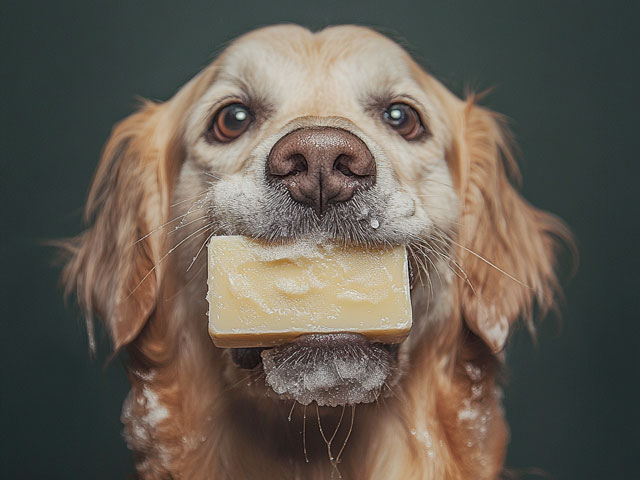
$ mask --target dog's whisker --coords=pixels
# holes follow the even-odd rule
[[[482,261],[515,282],[524,287],[531,290],[534,290],[534,288],[528,285],[512,275],[502,269],[479,254],[468,248],[456,242],[452,241],[453,243]]]
[[[431,280],[430,275],[429,269],[424,257],[426,256],[423,250],[423,247],[420,243],[414,242],[411,246],[410,250],[413,255],[414,263],[416,263],[417,276],[419,283],[423,284],[422,273],[424,273],[430,290],[431,295],[433,295],[433,288]],[[417,248],[417,252],[413,250]]]
[[[209,241],[219,230],[220,229],[215,229],[215,230],[211,232],[211,234],[207,237],[198,250],[196,254],[193,258],[186,271],[187,272],[189,272],[192,267],[195,263],[201,252]]]
[[[444,232],[440,231],[439,234],[445,236],[447,241],[455,245],[474,256],[496,270],[515,282],[524,287],[531,290],[534,290],[534,288],[528,285],[514,276],[510,274],[476,252],[461,244],[457,242]]]
[[[142,241],[150,236],[155,233],[162,230],[167,226],[176,221],[190,214],[192,212],[188,212],[177,216],[161,225],[153,229],[149,232],[145,234],[134,242],[131,246],[133,247],[134,246],[138,243]]]
[[[170,206],[171,207],[196,199],[185,213],[180,214],[157,227],[153,229],[135,241],[132,245],[133,246],[155,233],[164,229],[169,225],[174,222],[181,220],[180,226],[174,228],[173,231],[178,230],[183,225],[186,218],[194,212],[206,207],[205,203],[201,197],[209,193],[207,190],[193,197],[175,203]],[[209,210],[213,208],[213,206],[209,206]],[[197,208],[193,208],[197,205]]]
[[[207,194],[208,192],[209,191],[205,190],[200,193],[194,196],[178,201],[170,205],[171,208],[180,205],[189,201],[197,199]]]
[[[199,276],[203,269],[207,267],[207,263],[203,262],[195,273],[174,293],[171,295],[166,297],[164,300],[166,302],[173,300],[198,278],[202,278]]]
[[[292,419],[292,415],[295,407],[297,403],[298,402],[294,400],[292,404],[291,408],[289,412],[288,419],[288,420],[290,423]]]
[[[181,223],[181,224],[173,228],[168,234],[172,234],[182,229],[195,223],[209,218],[209,214],[206,214],[202,216],[185,223]]]
[[[347,405],[343,404],[342,407],[341,415],[340,415],[338,423],[335,429],[333,434],[330,439],[330,443],[333,442],[333,441],[337,434],[340,428],[343,419],[346,406]]]
[[[442,246],[440,246],[434,241],[431,246],[433,247],[433,252],[445,261],[449,269],[469,286],[474,296],[477,296],[478,294],[468,275],[464,269],[449,253],[445,252]],[[438,239],[448,246],[451,242],[450,241],[444,232],[436,230],[434,233],[437,239]]]
[[[260,379],[264,374],[260,372],[255,372],[246,376],[239,381],[235,383],[231,386],[225,389],[224,388],[224,392],[228,392],[232,391],[239,390],[244,386],[248,386]],[[246,381],[246,385],[245,384]]]
[[[204,170],[201,172],[208,176],[213,178],[218,181],[219,181],[225,178],[228,175],[218,176],[217,176],[211,173],[212,172],[204,171]]]
[[[315,402],[316,413],[319,430],[321,436],[327,447],[328,457],[331,462],[333,461],[333,457],[331,453],[331,442],[326,437],[321,423],[318,404],[316,403]]]
[[[155,264],[153,266],[142,278],[129,294],[127,298],[129,298],[156,269],[164,260],[180,246],[188,240],[192,238],[196,235],[211,227],[209,225],[205,225],[190,234],[180,241],[177,245],[173,247]]]
[[[411,286],[412,288],[419,284],[423,284],[422,276],[423,274],[421,265],[421,261],[418,255],[414,250],[418,246],[409,244],[408,247],[414,264],[415,264],[413,284]]]
[[[303,440],[303,446],[304,458],[306,463],[309,463],[308,452],[307,454],[306,435],[306,417],[307,405],[304,405],[303,410],[303,430],[302,434]]]
[[[440,253],[441,252],[434,251],[435,254],[440,258],[445,261],[447,268],[460,279],[465,281],[470,288],[475,291],[475,290],[469,278],[462,268],[454,260],[447,256]]]
[[[260,369],[256,370],[252,370],[238,381],[229,386],[224,390],[225,392],[234,390],[238,388],[243,384],[248,381],[249,382],[253,382],[259,379],[264,375],[264,371]]]
[[[385,380],[384,385],[388,390],[396,399],[400,400],[400,398],[396,392],[392,388]],[[384,398],[383,396],[382,398]]]
[[[433,244],[432,249],[433,253],[439,258],[446,262],[448,267],[458,276],[463,279],[468,280],[468,276],[464,270],[457,261],[435,244]]]
[[[351,407],[352,412],[350,426],[344,441],[337,455],[336,456],[335,462],[336,464],[340,463],[341,456],[346,447],[347,444],[350,437],[352,433],[354,424],[355,414],[356,405],[351,405]]]
[[[441,276],[440,278],[440,274],[439,270],[429,255],[424,255],[424,259],[430,264],[433,270],[436,274],[440,283],[441,287],[443,285]],[[433,289],[431,289],[431,292],[433,296]]]
[[[420,260],[422,264],[422,269],[424,272],[429,286],[430,296],[431,297],[433,296],[434,292],[433,288],[433,284],[431,278],[430,270],[428,264],[430,261],[428,255],[424,254],[420,257]]]
[[[319,430],[323,440],[326,444],[328,457],[331,464],[333,468],[331,478],[333,478],[334,473],[338,475],[338,478],[342,478],[341,474],[338,468],[336,459],[333,456],[331,448],[332,443],[340,427],[344,413],[345,408],[344,404],[343,407],[342,412],[338,423],[331,438],[327,439],[321,422],[318,404],[316,402],[316,411],[317,419]]]

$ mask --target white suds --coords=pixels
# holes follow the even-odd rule
[[[483,398],[484,389],[485,385],[482,381],[484,377],[484,373],[481,368],[469,362],[464,365],[465,372],[471,381],[473,382],[470,387],[471,391],[470,397],[462,399],[462,407],[458,412],[458,420],[468,433],[466,444],[470,449],[471,447],[482,448],[487,436],[489,424],[491,420],[491,407]],[[474,456],[483,466],[486,462],[486,458],[481,453],[475,452]],[[496,395],[495,390],[492,394]]]
[[[473,363],[467,362],[464,366],[466,372],[468,376],[473,382],[477,382],[481,380],[483,375],[483,373],[480,367],[475,366]]]
[[[168,410],[159,403],[157,394],[146,385],[144,385],[142,394],[146,400],[146,406],[147,414],[143,417],[143,421],[151,427],[155,427],[160,422],[168,417]]]
[[[140,405],[140,396],[136,400],[133,389],[131,390],[125,400],[123,405],[123,409],[121,415],[121,421],[125,426],[124,437],[130,449],[137,449],[149,442],[149,434],[147,430],[142,424],[140,418],[133,413],[134,407],[134,402]]]
[[[480,413],[478,406],[476,405],[482,396],[482,384],[478,383],[474,383],[471,387],[471,397],[463,399],[463,408],[458,411],[458,420],[462,422],[467,421],[474,421],[479,417]],[[480,381],[482,377],[482,370],[470,363],[466,363],[465,368],[470,378],[475,382]]]
[[[141,392],[134,390],[130,391],[123,405],[121,420],[125,427],[123,434],[129,448],[139,452],[144,452],[147,458],[136,465],[136,469],[140,475],[150,470],[152,463],[147,462],[150,457],[155,456],[163,466],[168,467],[171,457],[167,449],[154,438],[156,426],[170,415],[168,411],[159,401],[157,393],[145,384]],[[154,373],[144,374],[134,372],[137,376],[150,378]]]
[[[138,448],[147,444],[152,437],[154,429],[158,423],[167,418],[169,414],[167,409],[159,403],[157,394],[150,389],[147,385],[143,385],[142,395],[136,395],[135,391],[131,390],[124,402],[121,416],[121,420],[125,426],[125,437],[130,446]],[[145,415],[139,416],[139,410],[145,411]]]
[[[133,374],[135,375],[142,380],[147,381],[151,381],[155,378],[156,372],[151,369],[146,372],[139,371],[137,370],[133,370]]]
[[[420,443],[423,444],[427,451],[427,456],[430,458],[434,458],[435,454],[433,447],[433,444],[431,436],[427,430],[422,430],[418,431],[415,429],[410,429],[410,434],[417,438]]]
[[[479,413],[477,409],[473,408],[469,399],[463,399],[463,408],[458,411],[458,420],[462,422],[467,421],[473,421],[478,417]]]

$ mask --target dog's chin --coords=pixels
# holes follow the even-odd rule
[[[363,335],[351,333],[336,333],[332,334],[315,334],[299,336],[294,342],[266,349],[253,348],[249,349],[230,349],[232,359],[238,369],[263,370],[264,376],[264,395],[280,399],[293,400],[304,405],[314,402],[321,406],[353,405],[374,402],[390,382],[397,368],[397,346],[370,342]]]

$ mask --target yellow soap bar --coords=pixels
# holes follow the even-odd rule
[[[289,342],[301,334],[347,332],[364,334],[371,342],[398,343],[406,337],[412,325],[412,321],[406,248],[402,247],[369,249],[340,247],[334,244],[319,244],[311,242],[299,242],[286,245],[265,244],[242,236],[216,236],[208,244],[209,332],[215,344],[221,347],[267,347]]]

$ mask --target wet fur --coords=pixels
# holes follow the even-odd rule
[[[294,25],[262,29],[241,39],[164,104],[147,103],[113,129],[95,176],[86,209],[87,230],[65,245],[70,257],[62,276],[68,293],[75,294],[86,316],[91,339],[93,316],[99,316],[110,336],[116,353],[126,349],[126,367],[132,387],[123,407],[124,436],[135,455],[138,475],[146,479],[328,478],[340,474],[347,479],[493,479],[502,471],[508,434],[502,410],[498,379],[502,367],[501,352],[516,319],[529,320],[535,302],[544,310],[552,305],[557,284],[553,271],[555,242],[568,234],[558,219],[527,204],[508,180],[518,175],[508,145],[506,130],[499,116],[477,105],[473,96],[461,101],[415,64],[405,52],[375,32],[358,27],[333,27],[315,35]],[[347,436],[351,412],[354,416],[353,428],[338,465],[331,462],[317,421],[332,433],[343,409],[303,407],[265,397],[260,372],[239,372],[230,362],[226,351],[215,348],[208,337],[204,294],[204,255],[199,249],[211,234],[241,233],[275,239],[304,233],[325,232],[346,212],[328,213],[324,226],[286,201],[278,191],[266,199],[257,185],[254,205],[249,189],[245,203],[238,203],[231,179],[244,172],[237,185],[250,179],[256,156],[285,133],[300,125],[335,124],[364,136],[375,128],[364,114],[337,112],[320,99],[297,120],[277,126],[257,144],[245,148],[258,153],[235,165],[198,140],[211,104],[206,93],[219,79],[225,65],[251,53],[255,41],[270,44],[273,50],[330,64],[363,48],[365,42],[380,42],[379,56],[406,65],[406,73],[428,99],[434,138],[423,146],[405,146],[391,135],[367,140],[380,162],[380,184],[393,192],[368,201],[389,229],[373,232],[356,223],[340,226],[329,234],[345,241],[407,244],[416,274],[412,296],[415,327],[400,351],[401,367],[396,382],[377,403],[347,407],[331,450],[334,457]],[[393,193],[398,185],[410,192],[417,212],[407,222],[394,224],[390,213],[402,203]],[[431,167],[387,154],[405,148],[422,149]],[[269,213],[278,204],[297,226],[292,230]],[[452,188],[428,186],[434,175],[451,175]],[[442,220],[424,221],[434,202],[442,202]],[[245,67],[246,82],[277,90]],[[241,207],[251,210],[257,222],[249,222]],[[214,172],[206,160],[212,156],[219,159]],[[436,200],[427,188],[442,188]],[[259,108],[276,109],[266,101]]]

